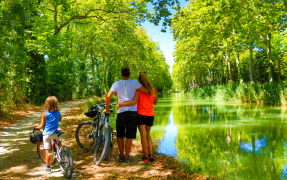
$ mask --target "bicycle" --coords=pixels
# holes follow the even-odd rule
[[[96,148],[98,143],[101,147],[101,143],[105,140],[102,135],[103,133],[102,129],[104,121],[103,120],[105,116],[102,117],[102,112],[105,108],[105,104],[97,104],[89,109],[89,111],[84,114],[88,117],[94,117],[93,122],[89,121],[85,121],[80,124],[79,125],[76,130],[76,140],[78,144],[84,152],[95,151],[95,149],[97,153],[100,149],[99,148],[96,150]],[[112,132],[111,127],[110,125],[106,126],[108,127],[110,134],[108,140],[109,138],[110,147],[112,147]],[[116,103],[110,105],[111,108],[114,105],[116,105]],[[107,155],[106,160],[108,159],[108,153]],[[111,113],[114,110],[110,110]],[[101,161],[97,164],[98,166]]]
[[[94,162],[95,165],[100,165],[103,159],[107,161],[108,159],[110,147],[112,147],[112,133],[111,126],[109,123],[109,118],[111,114],[110,112],[113,112],[113,110],[109,110],[111,111],[107,113],[104,113],[104,121],[101,121],[101,124],[99,128],[99,132],[98,136],[95,140],[94,160]],[[118,103],[112,103],[114,104],[110,104],[110,107],[117,104]],[[102,108],[105,109],[105,105],[106,104],[102,105]]]
[[[58,161],[60,165],[60,168],[65,178],[70,179],[72,178],[73,170],[73,160],[70,152],[67,146],[61,146],[61,141],[59,140],[54,139],[52,140],[51,141],[51,153],[48,155],[51,155],[51,165],[53,165]],[[40,158],[43,162],[43,163],[47,164],[46,163],[44,148],[43,141],[41,141],[37,146],[37,151]],[[59,137],[65,132],[58,131],[57,134],[58,138]],[[34,129],[33,132],[34,134],[34,131],[37,129]]]

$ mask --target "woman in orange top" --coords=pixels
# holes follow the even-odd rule
[[[154,116],[154,112],[153,105],[156,105],[158,99],[157,94],[158,94],[156,90],[153,86],[147,79],[147,77],[145,73],[141,72],[138,79],[142,86],[143,86],[149,90],[149,94],[145,94],[138,91],[136,93],[134,97],[133,101],[130,101],[122,103],[118,103],[117,109],[118,107],[118,109],[122,106],[131,106],[137,103],[137,122],[138,128],[140,132],[141,137],[141,141],[144,154],[143,158],[144,162],[154,161],[154,157],[152,151],[152,141],[150,136],[150,132],[152,125],[153,127]]]

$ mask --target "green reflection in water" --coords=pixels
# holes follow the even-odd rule
[[[287,171],[287,153],[286,122],[285,117],[287,116],[286,109],[280,107],[262,106],[254,104],[243,104],[232,102],[225,102],[213,100],[204,100],[181,94],[176,94],[170,95],[166,94],[159,98],[158,105],[155,106],[155,122],[151,132],[153,137],[160,139],[158,143],[159,147],[158,151],[167,154],[172,154],[171,151],[176,152],[174,156],[188,164],[191,170],[196,171],[202,171],[205,173],[224,178],[239,179],[286,179]]]

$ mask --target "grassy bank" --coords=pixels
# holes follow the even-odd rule
[[[204,98],[213,98],[221,100],[230,101],[237,101],[257,103],[263,104],[274,105],[278,105],[287,106],[287,81],[281,83],[277,82],[265,83],[266,84],[253,83],[255,84],[247,83],[232,83],[225,85],[211,86],[197,89],[193,89],[188,92],[196,96]]]
[[[139,136],[133,143],[130,155],[134,157],[134,161],[130,164],[117,162],[113,159],[119,152],[115,136],[113,136],[114,140],[113,148],[110,149],[109,161],[105,161],[99,166],[95,166],[93,160],[93,153],[89,152],[85,153],[81,150],[76,141],[75,136],[75,131],[77,127],[81,122],[91,120],[93,120],[83,115],[84,111],[85,112],[93,105],[104,102],[104,99],[101,98],[91,99],[85,103],[80,104],[71,108],[63,119],[62,123],[63,131],[66,133],[62,136],[65,138],[64,144],[70,148],[73,157],[74,165],[74,173],[73,178],[78,179],[149,179],[208,179],[207,177],[190,171],[190,168],[186,166],[183,162],[172,157],[159,154],[154,150],[155,162],[145,163],[141,160],[142,154],[143,154]],[[154,138],[153,144],[155,150],[157,147],[157,140]]]

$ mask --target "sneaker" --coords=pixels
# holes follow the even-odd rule
[[[43,168],[42,171],[44,173],[51,173],[51,168]]]
[[[147,157],[143,156],[142,159],[145,163],[150,162],[149,157]]]
[[[129,158],[125,158],[124,162],[127,163],[129,163],[133,161],[133,158],[131,157],[127,157]]]
[[[154,161],[154,155],[152,154],[149,155],[149,160],[152,161]]]
[[[121,157],[119,156],[121,155],[117,155],[115,158],[115,160],[121,162],[125,162],[125,156]]]

